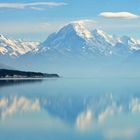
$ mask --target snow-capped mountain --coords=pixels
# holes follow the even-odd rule
[[[0,55],[6,55],[10,56],[15,57],[26,54],[28,52],[34,49],[38,46],[39,43],[37,42],[31,42],[20,40],[12,40],[7,38],[2,35],[0,35]]]
[[[51,34],[46,41],[45,41],[40,45],[40,49],[39,52],[49,52],[61,54],[66,55],[70,54],[75,55],[80,55],[85,53],[89,51],[90,49],[91,42],[92,36],[91,32],[89,31],[83,26],[79,24],[74,23],[65,26],[61,29],[60,30],[59,32]]]
[[[64,55],[66,56],[70,54],[74,56],[75,55],[81,55],[94,56],[98,55],[105,56],[114,56],[112,55],[119,56],[127,56],[138,50],[140,50],[140,40],[136,40],[127,36],[119,37],[111,35],[101,30],[96,29],[92,31],[88,30],[83,24],[79,23],[71,23],[65,26],[56,33],[51,34],[47,39],[47,40],[42,43],[41,44],[39,48],[38,53],[48,53],[48,54],[52,53]]]
[[[114,35],[111,35],[101,30],[97,29],[92,30],[92,31],[86,28],[83,23],[77,22],[73,22],[63,27],[57,32],[50,35],[45,41],[41,43],[35,42],[31,42],[20,40],[11,40],[1,35],[0,36],[0,55],[5,55],[17,57],[22,56],[28,56],[32,55],[49,57],[53,58],[59,56],[65,56],[63,57],[74,56],[90,57],[103,56],[121,56],[126,57],[140,50],[140,40],[136,40],[130,37],[126,36],[119,37]]]

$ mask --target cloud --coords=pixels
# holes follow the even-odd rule
[[[80,20],[73,21],[70,23],[77,23],[85,25],[83,24],[89,24],[97,22],[91,19],[82,19]]]
[[[93,26],[94,28],[97,24],[97,21],[96,21],[92,19],[81,19],[79,20],[72,21],[69,23],[77,23],[86,27],[89,29],[93,29]],[[69,24],[68,22],[67,24]]]
[[[21,9],[26,9],[41,10],[46,9],[46,6],[53,7],[55,7],[67,5],[67,3],[61,2],[34,2],[30,3],[0,3],[0,8],[6,8]]]
[[[139,16],[129,12],[103,12],[99,14],[99,16],[107,18],[117,18],[130,19],[134,19],[139,18]]]
[[[0,25],[0,31],[3,33],[9,34],[14,33],[33,33],[46,32],[50,33],[55,32],[66,25],[70,23],[81,23],[81,24],[89,27],[90,26],[94,26],[96,23],[96,21],[88,19],[80,19],[82,20],[70,21],[58,21],[54,22],[50,21],[42,22],[31,22],[33,21],[27,22],[22,22],[18,21],[20,22],[15,21],[9,22],[1,22]]]

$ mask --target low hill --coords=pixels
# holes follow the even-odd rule
[[[15,70],[1,69],[0,70],[0,78],[52,78],[55,77],[53,78],[58,77],[60,76],[57,74],[50,74],[38,72],[30,72]]]

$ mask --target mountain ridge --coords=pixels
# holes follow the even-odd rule
[[[57,32],[49,36],[41,45],[39,52],[43,52],[43,50],[47,52],[47,51],[56,50],[61,53],[60,51],[62,51],[62,53],[68,53],[71,51],[72,53],[78,49],[81,51],[76,53],[81,53],[81,54],[85,53],[90,54],[92,53],[93,55],[97,54],[106,55],[104,56],[118,55],[118,56],[126,54],[128,55],[132,53],[135,51],[140,50],[140,40],[136,40],[132,38],[127,36],[123,36],[121,37],[109,35],[109,34],[103,31],[98,29],[94,29],[93,31],[89,31],[85,26],[78,23],[72,23],[67,25],[62,28]],[[123,52],[124,53],[120,54],[122,52],[118,49],[122,49],[126,51],[126,53]],[[119,54],[116,53],[119,52]],[[127,49],[124,48],[126,47]]]
[[[15,40],[9,39],[2,35],[0,35],[0,55],[5,55],[10,56],[16,58],[14,57],[18,57],[25,54],[30,51],[31,51],[36,48],[39,44],[38,42],[29,41],[25,41],[20,39],[19,40]]]
[[[86,57],[91,56],[89,57],[102,56],[119,56],[126,57],[140,50],[140,40],[137,40],[132,38],[128,36],[120,36],[122,37],[111,35],[99,29],[90,30],[85,27],[82,23],[78,23],[74,22],[68,24],[63,27],[57,32],[53,33],[44,41],[40,43],[38,42],[31,42],[20,40],[14,40],[8,39],[2,35],[0,35],[0,56],[8,56],[16,58],[23,56],[30,55],[44,55],[50,57],[55,57],[55,55],[67,57],[68,56],[82,56]]]

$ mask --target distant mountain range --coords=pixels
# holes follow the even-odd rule
[[[7,38],[2,35],[0,35],[0,55],[15,57],[18,57],[27,53],[30,51],[31,51],[36,48],[39,44],[38,42],[32,42],[20,40],[12,40]]]
[[[88,30],[83,24],[77,23],[72,23],[70,24],[65,26],[56,33],[54,33],[47,38],[47,40],[42,43],[41,43],[38,53],[57,53],[63,55],[72,55],[93,56],[127,56],[132,54],[138,50],[140,50],[140,40],[136,40],[130,37],[126,36],[119,37],[110,35],[105,32],[101,30],[96,29],[92,31]]]
[[[16,69],[35,71],[41,71],[55,73],[59,73],[64,76],[65,75],[73,75],[77,76],[77,74],[84,76],[91,75],[106,75],[111,73],[116,76],[116,74],[120,75],[121,71],[124,77],[124,73],[129,75],[139,75],[140,61],[140,41],[133,38],[127,36],[123,36],[119,37],[120,36],[111,35],[103,31],[98,29],[90,30],[86,28],[83,24],[74,22],[64,26],[59,31],[48,36],[46,40],[42,42],[31,42],[20,40],[14,40],[8,39],[1,35],[0,38],[0,63],[3,63],[4,65],[8,65]]]
[[[51,57],[51,55],[68,56],[82,56],[86,57],[86,56],[90,57],[95,56],[128,56],[140,50],[140,40],[137,40],[127,36],[117,37],[119,36],[110,35],[107,33],[101,30],[96,29],[92,31],[88,30],[83,24],[77,23],[70,23],[62,28],[57,32],[50,35],[45,41],[40,43],[38,42],[31,42],[20,40],[14,40],[8,39],[2,35],[0,37],[0,55],[2,56],[8,55],[12,57],[17,57],[24,56],[32,54],[37,55],[47,55]]]

